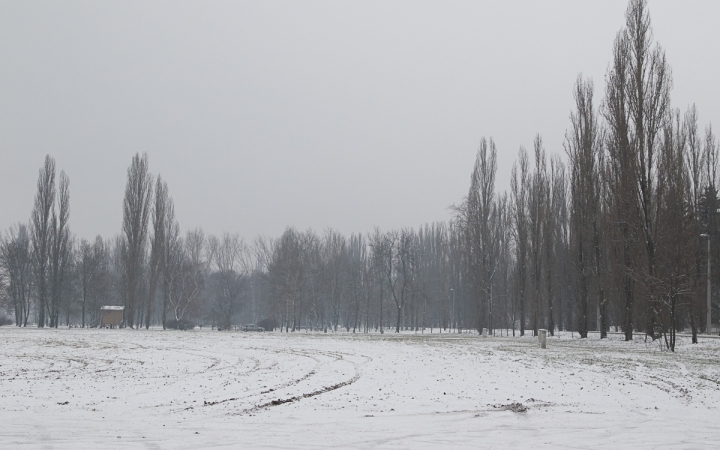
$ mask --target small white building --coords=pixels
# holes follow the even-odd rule
[[[108,327],[112,328],[121,326],[123,322],[124,312],[125,306],[104,306],[100,308],[101,315],[100,326],[101,328]]]

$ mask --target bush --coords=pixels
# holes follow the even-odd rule
[[[266,331],[273,331],[278,325],[277,326],[277,322],[278,321],[273,318],[263,318],[263,319],[257,322],[257,326],[262,328]]]
[[[14,323],[12,319],[10,317],[4,316],[0,316],[0,326],[12,325]]]
[[[180,321],[176,321],[175,319],[170,319],[166,321],[165,325],[167,329],[190,330],[196,327],[195,323],[187,319],[180,319]]]

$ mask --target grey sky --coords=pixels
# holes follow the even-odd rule
[[[448,219],[448,205],[459,202],[466,192],[479,138],[492,135],[499,148],[498,189],[507,189],[510,170],[520,145],[531,147],[534,133],[541,133],[548,153],[560,152],[572,104],[572,86],[579,71],[595,80],[597,104],[601,99],[614,36],[623,25],[626,0],[572,1],[422,2],[211,2],[56,2],[0,1],[0,230],[30,217],[38,170],[46,153],[52,154],[71,182],[71,227],[80,237],[111,236],[120,231],[126,170],[134,152],[149,152],[151,171],[167,180],[182,230],[202,225],[207,232],[238,231],[248,239],[258,234],[277,235],[288,225],[319,230],[331,226],[345,233],[370,231],[374,225],[390,228]],[[720,1],[649,1],[656,39],[665,49],[674,74],[673,105],[684,110],[693,102],[698,106],[702,129],[712,120],[720,130]]]

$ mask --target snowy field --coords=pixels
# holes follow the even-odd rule
[[[658,343],[622,342],[619,335],[601,343],[598,339],[548,338],[548,350],[540,350],[534,338],[483,337],[456,334],[392,335],[242,333],[111,330],[45,330],[0,327],[0,448],[138,448],[161,449],[240,448],[613,448],[716,448],[720,442],[720,339],[703,339],[697,346],[682,338],[677,353],[661,352]]]

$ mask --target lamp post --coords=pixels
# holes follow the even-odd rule
[[[711,319],[711,260],[710,249],[711,251],[710,242],[710,235],[704,233],[699,236],[707,238],[708,244],[707,255],[708,253],[707,270],[707,306],[706,333],[711,335],[711,328],[712,324]]]

